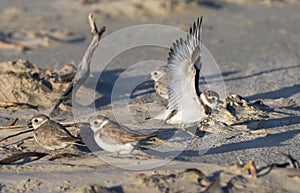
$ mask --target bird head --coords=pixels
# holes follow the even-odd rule
[[[204,104],[208,106],[212,109],[218,108],[217,107],[219,103],[219,96],[216,92],[209,90],[204,92],[200,94],[200,96]]]
[[[49,120],[50,120],[49,117],[43,114],[39,114],[34,116],[33,116],[31,120],[31,123],[34,129],[36,129],[44,123]]]
[[[93,131],[100,129],[104,126],[105,122],[108,122],[109,120],[110,119],[106,117],[101,115],[97,115],[95,116],[94,116],[88,119],[89,122],[92,130],[95,130]]]

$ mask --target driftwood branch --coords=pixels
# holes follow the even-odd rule
[[[37,111],[38,107],[39,106],[35,106],[27,103],[11,102],[0,102],[0,108],[16,107],[20,107],[36,109]]]
[[[50,116],[52,116],[59,105],[66,99],[67,99],[70,94],[74,90],[76,91],[85,81],[89,76],[90,72],[90,65],[93,54],[95,50],[99,44],[101,37],[105,31],[105,26],[100,29],[100,31],[98,31],[98,29],[91,13],[88,17],[91,30],[91,31],[93,38],[83,57],[82,61],[79,65],[76,74],[74,78],[70,84],[61,96],[53,108],[50,114]]]
[[[0,48],[9,49],[17,49],[23,51],[29,50],[30,48],[24,45],[17,43],[7,41],[3,40],[0,40]]]
[[[10,123],[9,126],[14,126],[18,120],[18,118],[14,118]]]
[[[0,126],[0,130],[9,129],[14,129],[25,128],[27,127],[32,128],[32,126],[30,122],[29,124],[25,124],[13,125]],[[64,126],[65,127],[69,127],[74,126],[79,123],[74,121],[70,121],[68,122],[57,122],[60,124]]]
[[[12,135],[10,135],[6,137],[1,139],[0,142],[4,141],[11,138],[24,134],[34,131],[34,129],[30,129],[30,130],[23,131]]]
[[[9,164],[14,162],[25,158],[34,157],[41,158],[47,155],[50,155],[46,153],[34,152],[24,152],[22,153],[14,154],[8,157],[1,160],[0,159],[0,164]]]
[[[21,153],[17,153],[7,157],[1,160],[0,161],[0,165],[5,165],[13,163],[22,159],[33,157],[37,157],[37,159],[43,158],[44,157],[51,154],[39,152],[23,152]],[[68,153],[64,153],[62,154],[54,155],[47,160],[51,161],[55,161],[54,160],[67,157],[67,158],[72,157],[82,157],[79,155]],[[33,160],[31,159],[31,161],[35,161]]]
[[[23,138],[17,141],[14,141],[14,142],[3,145],[2,148],[4,147],[8,147],[14,145],[14,146],[18,146],[22,144],[25,140],[33,139],[35,137],[31,136],[29,136],[24,138]]]

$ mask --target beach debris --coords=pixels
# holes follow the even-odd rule
[[[77,157],[81,157],[81,156],[76,154],[70,153],[59,153],[61,154],[56,154],[49,158],[49,159],[47,160],[52,161],[63,158],[70,158]]]
[[[279,153],[287,158],[288,158],[288,162],[290,166],[290,167],[298,169],[300,169],[300,164],[298,160],[297,160],[289,154],[283,153],[285,152],[278,151],[278,153]]]
[[[1,40],[0,38],[0,48],[5,49],[17,49],[23,51],[29,50],[30,48],[26,46],[19,43],[10,42],[5,40]]]
[[[26,124],[12,125],[0,126],[0,130],[5,129],[14,129],[25,128],[27,127],[32,128],[32,124],[30,123]],[[67,121],[65,122],[57,122],[60,124],[64,126],[65,127],[70,127],[75,126],[80,123],[76,121]]]
[[[284,153],[285,152],[277,151],[278,154],[282,155],[287,158],[288,158],[288,161],[283,163],[274,163],[267,165],[272,168],[275,167],[284,168],[288,167],[300,170],[300,162],[293,157],[292,155]]]
[[[99,43],[102,36],[105,31],[105,26],[100,29],[100,31],[98,31],[98,29],[91,13],[90,13],[88,17],[90,26],[91,27],[91,31],[93,38],[83,57],[83,58],[77,69],[75,76],[72,81],[58,100],[54,106],[49,116],[53,116],[55,111],[60,104],[69,97],[70,93],[74,91],[76,92],[89,76],[90,74],[90,65],[93,54]]]
[[[230,191],[228,190],[230,190],[234,187],[238,189],[244,190],[246,188],[246,184],[248,183],[247,177],[246,179],[245,177],[241,175],[236,175],[238,176],[235,176],[229,180],[226,187],[225,186],[226,191],[227,189],[229,193]]]
[[[4,165],[11,164],[17,161],[27,158],[33,157],[37,157],[37,159],[39,159],[51,154],[39,152],[22,152],[20,153],[15,153],[5,158],[0,160],[0,165]],[[69,153],[63,153],[59,154],[56,154],[52,156],[47,160],[52,161],[59,159],[66,158],[78,157],[82,157],[80,155]],[[36,159],[32,159],[29,161],[35,161]]]
[[[217,112],[212,113],[212,116],[203,121],[201,125],[199,126],[199,130],[205,132],[219,132],[221,127],[221,132],[236,131],[241,131],[240,135],[256,135],[259,137],[264,137],[268,135],[276,133],[276,130],[260,128],[266,126],[268,120],[274,118],[282,118],[288,115],[276,111],[272,108],[266,105],[260,100],[251,102],[244,98],[238,95],[229,95],[226,99],[222,99],[218,107]]]
[[[123,186],[124,190],[128,190],[130,193],[130,189],[136,186],[146,186],[146,187],[157,191],[158,190],[161,192],[184,192],[186,191],[185,187],[189,186],[189,192],[222,192],[220,184],[220,175],[215,176],[211,181],[201,170],[195,168],[189,168],[183,171],[176,171],[171,173],[167,172],[156,172],[151,174],[143,173],[138,174],[133,177],[139,179],[132,184],[130,184]]]
[[[29,133],[35,130],[31,129],[29,130],[28,130],[16,133],[17,134],[10,135],[4,138],[0,139],[0,142],[5,141],[11,138],[24,134]]]
[[[272,163],[267,165],[264,169],[269,168],[269,173],[272,169],[276,168],[280,169],[283,175],[285,175],[289,177],[296,177],[300,178],[300,162],[291,155],[280,151],[275,152],[277,153],[284,156],[284,157],[288,158],[287,162],[279,163]]]
[[[0,108],[6,108],[13,107],[28,108],[36,109],[37,111],[38,107],[39,106],[35,106],[30,104],[25,103],[13,102],[0,102]]]
[[[9,126],[11,126],[15,125],[18,120],[18,118],[14,118],[10,123]]]
[[[223,122],[230,126],[231,126],[238,129],[256,129],[258,128],[258,124],[260,120],[268,118],[268,114],[263,109],[259,108],[257,104],[249,102],[248,100],[238,95],[230,95],[224,100],[223,101],[223,105],[219,105],[218,111],[219,111],[216,116],[218,120]]]
[[[8,108],[29,109],[38,110],[51,107],[56,100],[59,96],[62,91],[68,86],[69,82],[65,82],[64,75],[74,72],[75,66],[71,67],[71,64],[66,64],[63,68],[58,70],[42,69],[26,60],[20,59],[14,61],[9,61],[0,63],[0,108]]]
[[[251,160],[243,167],[244,171],[246,171],[250,173],[251,177],[256,178],[257,176],[257,171],[255,163],[253,160]]]
[[[14,154],[5,158],[1,160],[0,159],[0,164],[4,165],[6,164],[10,164],[19,160],[31,157],[37,157],[39,159],[49,154],[46,153],[36,152],[24,152],[20,153]]]
[[[220,175],[216,176],[218,177],[215,177],[213,181],[207,186],[205,190],[201,191],[204,193],[208,193],[212,192],[216,193],[220,193],[224,192],[221,187],[220,184]]]

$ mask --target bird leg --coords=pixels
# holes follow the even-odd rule
[[[184,127],[181,127],[182,130],[186,133],[192,136],[193,137],[197,138],[200,136],[198,136],[193,133],[189,131]]]

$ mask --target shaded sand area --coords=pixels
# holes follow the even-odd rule
[[[96,53],[96,58],[105,53],[101,48],[116,50],[123,43],[117,41],[107,42],[105,38],[113,37],[114,32],[137,24],[163,24],[187,31],[195,19],[202,15],[204,19],[204,44],[216,61],[221,73],[221,78],[215,74],[202,74],[206,77],[200,79],[201,89],[207,89],[205,82],[211,81],[216,85],[225,85],[225,92],[221,93],[222,105],[195,131],[199,138],[193,138],[180,130],[180,126],[156,125],[151,128],[146,120],[152,113],[162,111],[166,102],[156,94],[153,88],[153,82],[149,80],[136,86],[133,92],[117,96],[116,101],[125,104],[127,99],[132,120],[121,122],[132,129],[149,133],[159,131],[158,136],[168,142],[160,146],[154,143],[144,144],[130,156],[117,157],[104,152],[95,145],[92,131],[88,128],[71,125],[68,129],[75,135],[80,135],[89,147],[70,146],[58,152],[71,155],[54,157],[36,143],[29,132],[4,140],[1,140],[9,136],[32,128],[0,129],[0,192],[202,192],[297,192],[300,187],[300,177],[299,162],[295,161],[300,159],[300,75],[299,2],[295,0],[279,1],[248,1],[238,0],[216,1],[144,1],[140,0],[124,1],[75,1],[67,0],[50,2],[26,0],[21,1],[0,1],[0,14],[2,19],[0,25],[0,115],[1,125],[8,125],[17,117],[17,124],[27,124],[32,116],[39,113],[48,114],[55,103],[72,79],[91,38],[87,15],[92,12],[98,27],[106,26],[106,31]],[[150,73],[149,69],[129,69],[132,65],[149,60],[166,61],[168,49],[154,46],[146,46],[128,49],[112,58],[103,70],[92,69],[91,76],[78,92],[78,97],[84,98],[85,105],[91,109],[94,105],[100,113],[114,119],[124,110],[112,112],[115,107],[111,103],[111,95],[118,78],[124,75],[128,81]],[[91,110],[80,112],[75,109],[83,106],[73,103],[69,100],[60,106],[60,111],[53,119],[62,122],[72,121],[83,114],[91,113]],[[23,152],[35,152],[48,153],[38,158],[33,156],[10,163],[2,162],[6,157]],[[134,34],[126,35],[126,42],[134,41]]]

